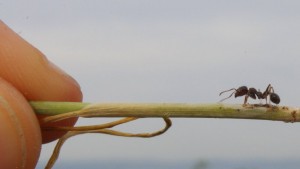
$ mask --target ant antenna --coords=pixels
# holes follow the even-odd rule
[[[237,90],[234,88],[230,89],[225,91],[223,91],[218,95],[220,96],[224,93],[229,91],[236,90],[229,95],[231,96],[228,96],[228,97],[221,100],[218,102],[221,102],[231,97]]]

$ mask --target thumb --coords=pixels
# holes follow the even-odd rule
[[[34,168],[38,159],[40,153],[41,147],[41,134],[39,124],[31,107],[29,106],[27,101],[14,87],[4,80],[0,78],[0,123],[2,127],[0,127],[0,168]]]

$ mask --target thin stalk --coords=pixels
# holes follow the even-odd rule
[[[188,118],[219,118],[242,119],[268,120],[290,122],[300,122],[300,111],[298,108],[294,108],[283,106],[253,105],[245,105],[247,106],[232,104],[222,104],[218,103],[214,104],[193,104],[171,103],[155,103],[151,104],[137,103],[107,103],[95,104],[75,102],[29,102],[37,114],[50,115],[46,121],[53,121],[60,120],[65,118],[74,117],[139,117],[165,117]]]
[[[193,104],[171,103],[156,103],[152,104],[134,103],[108,103],[96,104],[73,102],[30,102],[33,109],[38,114],[48,115],[48,117],[43,118],[44,122],[50,122],[57,121],[73,117],[124,117],[126,118],[109,123],[98,125],[74,127],[55,127],[45,128],[43,129],[62,131],[68,131],[67,134],[60,138],[50,159],[45,169],[51,169],[58,158],[61,148],[66,140],[71,137],[81,134],[90,133],[99,133],[125,137],[152,137],[160,135],[167,131],[171,127],[172,123],[169,118],[173,117],[182,118],[220,118],[245,119],[266,120],[292,122],[300,122],[300,111],[298,108],[294,108],[282,106],[258,105],[246,105],[220,104]],[[132,121],[144,117],[148,117],[163,118],[166,124],[164,128],[152,133],[131,133],[123,132],[111,129],[112,127]]]

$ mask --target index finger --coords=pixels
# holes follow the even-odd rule
[[[24,95],[26,99],[31,101],[35,100],[42,101],[82,101],[82,95],[80,87],[76,81],[53,64],[37,49],[23,39],[2,22],[0,21],[0,71],[0,77],[11,83],[16,88]],[[45,143],[56,139],[63,135],[63,132],[56,132],[42,131],[43,141]],[[74,125],[77,119],[72,119],[70,120],[66,120],[62,122],[51,124],[54,125]],[[42,116],[38,117],[42,119]],[[47,124],[41,124],[42,126]]]

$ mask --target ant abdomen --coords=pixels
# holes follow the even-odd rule
[[[275,93],[271,93],[270,96],[271,103],[272,102],[276,104],[279,104],[280,103],[280,99],[279,95]]]

